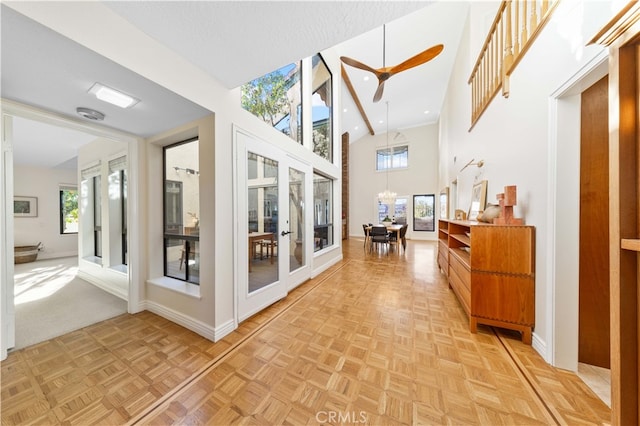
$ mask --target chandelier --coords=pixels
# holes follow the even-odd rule
[[[389,190],[389,179],[388,181],[389,173],[389,168],[387,164],[386,171],[386,189],[378,194],[378,199],[380,203],[388,205],[390,210],[395,204],[397,196],[397,193]],[[387,129],[386,136],[386,143],[387,151],[386,149],[387,156],[390,156],[389,147],[389,103],[390,102],[386,101],[386,115],[387,121],[386,125]]]

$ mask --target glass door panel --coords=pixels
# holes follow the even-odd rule
[[[247,157],[247,190],[248,198],[247,202],[248,232],[248,269],[249,273],[248,282],[248,293],[250,294],[280,280],[279,279],[278,262],[274,260],[278,254],[278,171],[279,165],[277,161],[249,151]]]
[[[310,278],[312,253],[309,237],[313,233],[311,211],[304,207],[310,203],[304,200],[312,195],[311,181],[312,171],[311,166],[293,158],[280,149],[240,129],[235,127],[235,150],[237,157],[235,164],[236,187],[235,208],[238,220],[234,224],[236,238],[235,245],[236,249],[235,262],[236,268],[237,319],[239,323],[286,296],[288,291]]]
[[[297,169],[289,168],[289,229],[290,233],[289,246],[289,251],[292,255],[289,256],[289,271],[292,272],[306,265],[305,222],[304,204],[305,194],[305,174]]]

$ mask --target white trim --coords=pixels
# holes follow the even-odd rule
[[[545,354],[549,353],[549,349],[547,346],[545,341],[540,338],[538,334],[534,332],[532,335],[532,345],[533,349],[537,351],[540,355]],[[546,363],[550,363],[550,361],[549,360],[545,358]],[[544,355],[543,356],[544,359]]]
[[[314,278],[327,270],[331,267],[340,262],[343,260],[343,256],[341,253],[338,257],[330,259],[330,261],[325,263],[314,269],[312,269],[311,274],[311,278]]]
[[[1,99],[2,109],[5,114],[18,116],[29,119],[34,120],[55,126],[70,129],[89,134],[110,139],[124,140],[128,141],[136,137],[130,134],[101,126],[91,123],[59,114],[32,106],[23,104],[3,98]]]
[[[201,299],[200,290],[200,286],[185,281],[174,279],[166,276],[148,279],[147,282],[148,284],[153,285],[173,291],[177,293],[185,295],[199,300]]]
[[[602,67],[608,70],[608,49],[603,49],[554,91],[550,94],[548,102],[549,108],[548,145],[547,150],[548,154],[547,199],[548,206],[547,213],[546,256],[547,272],[546,276],[547,284],[547,292],[545,296],[545,302],[549,309],[546,329],[547,341],[533,346],[550,365],[568,369],[572,367],[559,360],[564,356],[557,352],[562,349],[556,343],[558,328],[566,324],[559,324],[558,313],[568,301],[557,301],[558,286],[557,273],[557,261],[559,254],[557,249],[558,241],[558,232],[555,219],[559,213],[556,200],[558,196],[558,176],[559,166],[557,161],[558,149],[558,135],[562,124],[558,120],[558,104],[561,98],[580,94],[585,89],[602,78]],[[573,302],[577,303],[578,295],[576,294]],[[576,323],[576,342],[578,331]]]
[[[2,133],[0,140],[0,242],[0,248],[4,255],[0,257],[0,360],[6,359],[8,355],[8,349],[15,346],[15,316],[14,293],[14,243],[13,188],[14,184],[13,173],[13,118],[3,112],[0,116],[0,129]]]
[[[115,296],[127,301],[128,293],[126,289],[117,286],[112,282],[104,280],[98,279],[95,275],[90,275],[83,271],[79,268],[77,273],[77,277],[82,279],[99,288]]]
[[[213,341],[216,342],[229,334],[234,331],[237,327],[236,321],[233,319],[229,319],[229,320],[214,328],[214,337]]]
[[[203,322],[194,318],[155,302],[147,300],[141,306],[147,310],[164,318],[182,326],[206,338],[206,339],[216,342],[216,337],[219,339],[223,337],[222,334],[230,328],[228,323],[223,324],[218,330]]]
[[[75,251],[67,251],[61,252],[63,251],[60,252],[56,252],[49,255],[47,255],[45,251],[45,253],[39,253],[37,258],[39,259],[37,260],[52,259],[70,257],[77,257],[79,252]],[[75,234],[59,234],[62,236],[66,235],[69,236],[76,236],[77,239],[77,234],[73,233]]]

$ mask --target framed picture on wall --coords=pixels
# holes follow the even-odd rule
[[[487,181],[483,180],[473,185],[472,191],[471,202],[468,215],[468,220],[473,221],[477,220],[477,218],[480,212],[484,211],[486,203]]]
[[[15,196],[14,199],[14,217],[37,217],[37,197]]]
[[[414,231],[435,231],[435,194],[430,194],[426,195],[413,195],[413,227]]]
[[[440,201],[439,199],[440,207],[440,218],[443,219],[448,219],[449,217],[449,187],[445,187],[440,193]]]

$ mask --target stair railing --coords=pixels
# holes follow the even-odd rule
[[[503,97],[508,98],[510,89],[509,84],[509,77],[550,18],[553,11],[560,0],[506,0],[501,2],[496,16],[475,64],[468,82],[472,87],[471,129],[486,109],[501,88]]]

